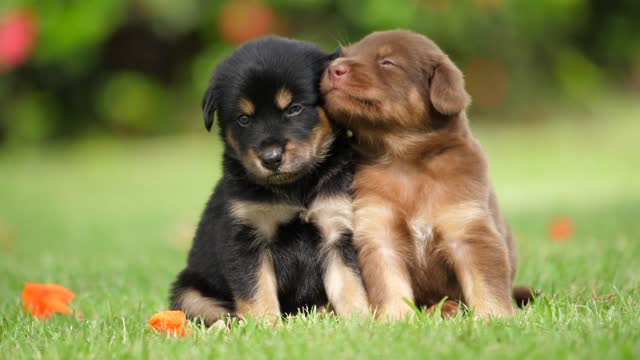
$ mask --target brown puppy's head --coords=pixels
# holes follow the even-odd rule
[[[344,49],[340,57],[334,60],[326,70],[321,83],[321,90],[325,97],[326,108],[336,121],[357,131],[362,128],[428,128],[431,124],[434,112],[445,117],[461,113],[469,104],[470,98],[464,88],[464,80],[461,72],[434,42],[419,34],[401,30],[372,33],[360,41]]]

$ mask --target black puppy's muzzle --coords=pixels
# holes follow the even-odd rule
[[[274,171],[278,169],[281,166],[284,150],[283,146],[277,145],[269,145],[260,149],[259,153],[259,157],[262,164],[265,168]]]

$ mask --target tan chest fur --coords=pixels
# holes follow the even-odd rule
[[[460,212],[460,207],[488,207],[488,196],[483,158],[475,156],[473,160],[463,155],[467,151],[455,150],[450,153],[415,161],[396,160],[388,164],[368,164],[360,166],[356,173],[353,186],[356,192],[354,209],[370,205],[369,198],[376,197],[387,205],[392,207],[397,217],[403,220],[408,230],[422,227],[426,221],[433,226],[447,226],[451,219],[442,214]]]
[[[320,232],[324,243],[331,245],[338,241],[343,234],[352,230],[352,210],[351,199],[346,195],[336,195],[327,197],[319,197],[312,202],[308,208],[293,204],[245,201],[236,200],[231,202],[230,211],[236,222],[252,227],[257,242],[266,244],[272,241],[279,227],[291,221],[296,217],[300,217],[304,222],[314,224]]]

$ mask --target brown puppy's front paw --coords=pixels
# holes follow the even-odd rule
[[[512,305],[482,304],[480,304],[473,308],[474,312],[474,318],[484,320],[488,320],[492,318],[503,318],[512,317],[515,313]]]
[[[376,312],[376,320],[380,322],[386,323],[406,320],[415,315],[412,309],[405,302],[401,302],[396,304],[388,304],[380,308]]]

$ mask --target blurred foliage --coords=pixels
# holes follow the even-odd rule
[[[371,31],[395,28],[407,28],[426,34],[437,42],[464,70],[474,101],[473,111],[498,111],[520,104],[530,106],[532,97],[563,96],[570,100],[587,103],[605,87],[640,90],[640,2],[636,0],[458,0],[273,0],[261,2],[257,0],[216,1],[194,0],[93,0],[4,0],[0,5],[0,143],[34,143],[98,132],[135,136],[167,133],[201,127],[199,116],[200,98],[215,64],[241,42],[266,34],[273,33],[314,41],[328,50],[357,40]]]

